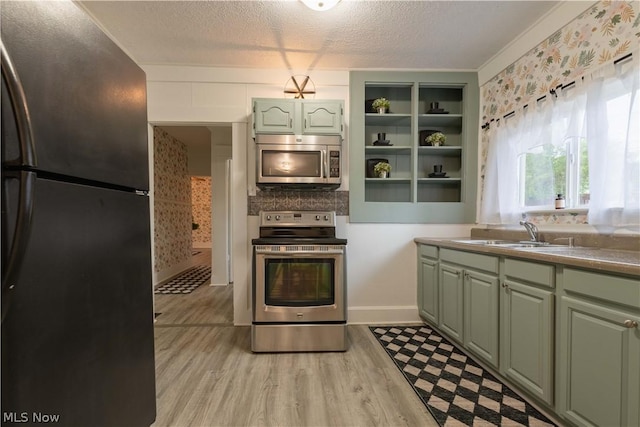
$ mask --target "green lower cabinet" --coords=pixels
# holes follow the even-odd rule
[[[464,346],[495,367],[498,368],[499,352],[499,280],[497,276],[465,269],[464,276]]]
[[[501,332],[501,372],[513,382],[548,404],[553,406],[553,392],[554,388],[553,375],[554,347],[553,343],[554,337],[554,296],[553,292],[511,280],[505,280],[502,287],[501,299],[502,307]]]
[[[463,269],[450,265],[444,263],[440,263],[439,270],[439,293],[438,297],[439,303],[439,321],[438,325],[441,330],[446,333],[455,340],[461,343],[463,342]]]
[[[435,325],[438,325],[438,261],[421,257],[419,259],[418,284],[418,296],[419,316]]]
[[[640,315],[620,309],[592,303],[581,299],[566,296],[561,298],[560,307],[560,352],[558,372],[558,396],[557,409],[562,416],[578,426],[640,426],[640,330],[637,325],[640,321]]]

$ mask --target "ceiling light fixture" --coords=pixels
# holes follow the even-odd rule
[[[325,11],[330,9],[337,5],[341,0],[301,0],[301,2],[311,9],[317,11]]]
[[[284,89],[285,97],[293,96],[296,99],[304,99],[306,95],[316,95],[315,86],[313,82],[309,76],[303,76],[300,75],[296,76],[292,76],[286,84]]]

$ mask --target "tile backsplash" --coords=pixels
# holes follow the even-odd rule
[[[313,191],[291,190],[278,190],[262,191],[258,190],[255,196],[248,196],[248,214],[252,216],[258,216],[260,211],[289,210],[308,210],[335,211],[337,216],[347,216],[349,213],[349,195],[348,191]]]

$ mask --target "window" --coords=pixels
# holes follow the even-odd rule
[[[542,209],[553,209],[555,199],[559,193],[565,198],[566,208],[587,208],[589,201],[589,174],[588,147],[585,139],[577,137],[566,138],[562,145],[547,144],[535,146],[520,156],[519,161],[520,205],[523,210]]]
[[[557,94],[489,127],[487,154],[478,222],[489,224],[514,224],[526,210],[553,209],[557,194],[564,194],[566,208],[588,208],[588,224],[621,227],[640,225],[640,87],[640,59],[634,54],[631,61],[612,65],[593,72],[585,79],[579,81],[569,90],[562,90]]]

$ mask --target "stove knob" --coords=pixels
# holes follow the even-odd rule
[[[280,215],[276,215],[275,218],[276,221],[279,221],[280,219]]]
[[[328,221],[329,220],[329,216],[327,215],[325,215],[324,218],[325,221]]]
[[[270,221],[271,219],[271,215],[267,215],[266,218],[267,221]]]
[[[320,215],[316,215],[315,217],[316,221],[319,221],[320,219]]]

